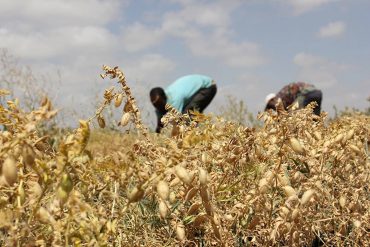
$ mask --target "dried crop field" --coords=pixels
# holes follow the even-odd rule
[[[0,106],[0,124],[6,127],[0,134],[0,246],[321,246],[370,246],[370,163],[369,159],[370,117],[362,113],[339,118],[329,123],[324,122],[325,114],[318,117],[313,116],[310,109],[285,111],[278,107],[277,113],[267,112],[259,116],[264,124],[259,128],[250,128],[216,117],[196,115],[191,123],[188,116],[179,114],[171,108],[164,121],[167,125],[162,135],[152,134],[142,123],[140,113],[122,72],[117,68],[104,67],[103,78],[108,77],[114,80],[106,82],[117,86],[107,89],[104,94],[104,103],[92,118],[80,121],[80,127],[68,134],[64,135],[56,148],[49,144],[52,137],[38,128],[57,114],[49,100],[45,99],[38,110],[26,112],[19,108],[16,100]],[[135,127],[135,132],[115,139],[90,142],[93,122],[105,127],[104,111],[111,103],[124,112],[119,124],[123,126],[132,123]],[[99,143],[104,146],[105,150],[99,153]],[[7,92],[2,89],[1,98]]]

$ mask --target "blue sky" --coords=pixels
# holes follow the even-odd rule
[[[6,48],[24,64],[30,66],[34,71],[51,75],[50,89],[58,92],[55,101],[62,108],[73,108],[82,115],[92,115],[96,93],[103,91],[108,85],[98,77],[102,64],[117,65],[123,69],[144,112],[153,112],[147,97],[150,86],[166,86],[180,76],[192,73],[206,74],[214,78],[219,86],[218,94],[207,112],[217,112],[219,107],[225,103],[225,96],[231,94],[243,100],[254,114],[263,109],[265,96],[271,92],[275,92],[291,81],[305,81],[314,84],[323,91],[324,96],[322,108],[332,114],[334,104],[341,110],[347,105],[363,109],[369,105],[366,100],[370,95],[370,25],[370,1],[366,0],[175,0],[47,0],[0,0],[0,48]],[[61,72],[61,82],[52,79],[57,70]],[[146,122],[154,123],[154,114],[147,116]]]

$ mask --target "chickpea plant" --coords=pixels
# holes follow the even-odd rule
[[[140,112],[122,71],[117,67],[103,66],[102,78],[117,80],[118,84],[105,90],[103,103],[89,120],[80,120],[80,126],[64,137],[55,151],[49,144],[50,136],[41,136],[37,129],[38,125],[54,117],[57,113],[48,99],[44,99],[40,107],[34,111],[26,112],[19,108],[17,99],[0,106],[0,124],[5,127],[0,134],[0,246],[180,246],[306,246],[316,242],[332,246],[369,246],[370,223],[369,158],[370,118],[364,114],[342,117],[326,124],[324,112],[319,117],[312,114],[313,104],[302,110],[290,109],[286,112],[281,105],[277,105],[277,112],[265,112],[258,115],[264,124],[258,128],[252,128],[214,116],[207,116],[193,112],[191,117],[179,113],[169,105],[165,106],[169,111],[163,119],[164,133],[160,135],[151,132],[143,125]],[[88,151],[88,146],[92,121],[96,121],[101,128],[105,127],[104,110],[111,104],[123,112],[118,124],[123,127],[132,122],[138,131],[131,133],[134,140],[104,156]],[[7,90],[0,90],[0,98],[7,94]]]

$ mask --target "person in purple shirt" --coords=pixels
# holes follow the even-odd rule
[[[150,99],[156,110],[157,122],[156,132],[159,133],[162,127],[161,118],[167,113],[165,106],[167,103],[176,109],[179,113],[188,113],[189,110],[203,112],[206,107],[207,107],[214,97],[217,91],[216,85],[213,79],[207,76],[195,74],[184,76],[179,78],[165,89],[158,87],[151,89],[150,94]]]
[[[313,85],[308,83],[302,82],[293,82],[283,87],[276,95],[272,93],[272,94],[267,95],[266,100],[266,105],[265,110],[271,109],[276,110],[275,106],[279,99],[281,99],[285,109],[292,104],[297,102],[300,108],[306,107],[309,103],[314,102],[318,103],[313,110],[314,114],[320,115],[321,110],[322,94],[321,90],[319,90]]]

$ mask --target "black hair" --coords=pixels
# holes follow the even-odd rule
[[[271,104],[267,104],[265,108],[265,111],[270,110],[268,109],[276,110],[276,106],[274,104],[270,103]]]
[[[164,90],[162,89],[164,88],[158,87],[154,87],[156,88],[152,88],[150,92],[150,97],[152,100],[157,98],[159,97],[165,100],[166,102],[167,98],[167,97]]]

